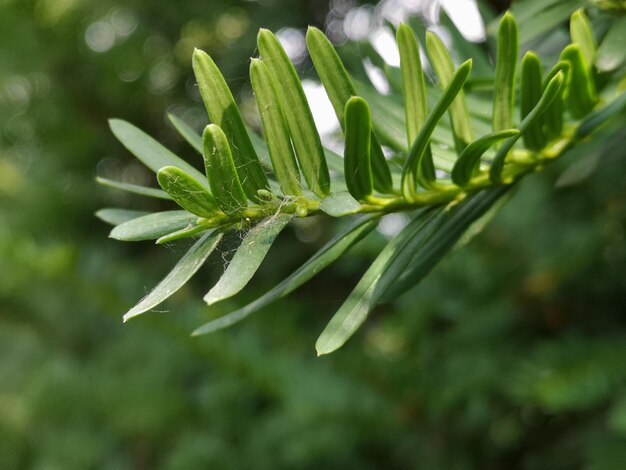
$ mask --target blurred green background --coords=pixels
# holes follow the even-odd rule
[[[253,300],[305,260],[331,235],[332,227],[323,219],[300,225],[282,236],[252,284],[240,297],[208,312],[200,300],[223,266],[219,255],[160,311],[123,325],[120,316],[167,272],[182,247],[157,248],[149,243],[121,243],[106,238],[109,228],[92,215],[103,206],[158,209],[158,203],[96,186],[95,174],[147,184],[150,177],[110,135],[106,118],[119,117],[134,123],[191,161],[194,157],[163,117],[169,109],[200,127],[205,119],[191,73],[190,58],[194,45],[212,53],[239,99],[248,98],[247,69],[259,26],[299,35],[309,23],[324,28],[341,41],[341,24],[360,5],[351,0],[170,1],[166,0],[0,0],[0,469],[391,468],[466,469],[626,469],[626,186],[625,131],[618,126],[608,132],[606,145],[583,150],[601,157],[596,173],[575,187],[553,187],[568,160],[528,179],[485,231],[448,257],[423,284],[391,305],[382,307],[361,332],[339,353],[317,359],[313,347],[316,337],[380,247],[384,236],[377,234],[302,289],[233,329],[194,339],[188,333],[202,321]],[[304,60],[301,70],[310,74],[311,66]]]

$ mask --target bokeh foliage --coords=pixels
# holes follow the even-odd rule
[[[188,39],[215,55],[233,85],[245,95],[248,59],[258,27],[323,25],[326,2],[219,3],[143,1],[115,2],[5,0],[0,3],[0,328],[0,468],[380,468],[621,468],[626,458],[626,319],[625,250],[626,206],[623,121],[608,129],[603,145],[585,149],[545,173],[528,180],[485,231],[449,257],[418,289],[388,306],[339,354],[316,360],[309,346],[381,245],[380,233],[308,286],[237,328],[192,341],[187,334],[206,313],[200,298],[223,264],[219,257],[167,305],[168,315],[151,315],[123,327],[119,317],[142,290],[155,284],[177,255],[142,244],[129,246],[104,239],[107,228],[92,218],[93,211],[104,204],[130,205],[130,198],[95,187],[94,168],[141,183],[146,177],[108,133],[105,118],[115,115],[136,123],[175,149],[186,149],[163,121],[163,110],[172,106],[192,119],[202,113],[190,80]],[[305,260],[331,234],[322,219],[284,234],[278,249],[240,302],[253,299]],[[98,55],[86,46],[85,33],[92,24],[115,13],[137,21],[134,32],[107,51]],[[232,16],[248,21],[244,34],[226,44],[216,39],[220,21],[232,25]],[[577,185],[555,189],[554,184],[576,158],[579,174],[594,173]],[[158,203],[141,202],[146,210],[158,210]],[[239,304],[231,301],[217,309],[231,310]]]

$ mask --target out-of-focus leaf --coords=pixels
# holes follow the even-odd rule
[[[168,166],[174,166],[183,170],[192,176],[208,188],[204,175],[186,162],[164,147],[150,136],[131,124],[125,121],[117,119],[110,119],[109,124],[112,131],[116,137],[126,148],[149,168],[156,173],[162,168]]]
[[[323,199],[320,203],[320,210],[333,217],[341,217],[353,214],[360,209],[361,205],[349,192],[340,192],[338,193],[334,193]]]
[[[501,141],[520,134],[517,129],[509,129],[484,136],[473,142],[465,148],[459,157],[452,171],[451,177],[454,183],[462,187],[466,185],[475,173],[482,155],[492,146]]]
[[[373,187],[372,171],[370,161],[371,117],[369,107],[364,99],[359,97],[352,97],[346,102],[344,115],[345,121],[345,140],[344,163],[344,172],[347,188],[355,199],[363,199],[372,193]]]
[[[532,111],[539,101],[542,95],[542,71],[540,59],[535,53],[529,51],[524,56],[521,67],[520,82],[520,120],[522,120]],[[532,150],[537,151],[543,148],[546,144],[547,140],[543,130],[543,118],[537,118],[528,128],[523,136],[526,147]]]
[[[226,136],[221,128],[214,124],[210,124],[205,129],[203,136],[204,157],[207,177],[214,197],[220,208],[227,214],[239,213],[247,206],[246,196],[234,164],[229,144]]]
[[[574,118],[579,119],[590,113],[594,106],[596,100],[593,80],[583,58],[580,48],[576,45],[570,44],[561,52],[561,61],[567,61],[570,65],[567,81],[564,93],[564,98],[569,110]]]
[[[493,183],[503,183],[502,172],[507,155],[519,137],[543,114],[550,104],[560,92],[564,81],[563,72],[559,72],[548,84],[541,98],[535,107],[525,118],[519,125],[520,134],[510,137],[502,146],[496,154],[491,165],[490,172],[490,178]]]
[[[400,275],[411,261],[411,256],[415,251],[419,251],[422,246],[434,232],[443,219],[443,210],[422,212],[410,223],[383,249],[346,300],[330,321],[316,342],[317,356],[330,353],[338,349],[349,339],[365,320],[369,313],[385,292]]]
[[[596,54],[596,59],[595,63],[596,67],[599,72],[611,72],[620,68],[626,61],[626,47],[623,46],[626,44],[626,16],[614,20],[610,26],[609,30],[600,44]]]
[[[267,68],[263,62],[257,59],[252,59],[250,69],[251,81],[261,118],[272,164],[273,170],[284,194],[298,196],[302,195],[300,176],[290,138],[288,126],[278,100],[278,93]]]
[[[187,173],[176,167],[171,166],[162,168],[157,174],[158,183],[163,189],[180,207],[193,214],[203,217],[210,217],[219,211],[218,205],[212,195],[206,188]]]
[[[120,182],[101,177],[96,177],[96,181],[100,184],[104,186],[144,196],[168,200],[172,198],[168,194],[161,190],[156,188],[151,188],[143,186],[127,183]]]
[[[185,211],[166,211],[162,212],[154,213],[133,219],[116,226],[111,232],[109,236],[115,239],[125,241],[137,241],[155,239],[184,228],[194,223],[197,219],[197,217]]]
[[[575,135],[576,139],[583,139],[621,113],[626,106],[626,91],[612,101],[608,105],[597,111],[596,111],[583,120],[576,130]]]
[[[183,138],[195,149],[202,155],[202,137],[188,124],[184,120],[173,114],[168,113],[168,118],[174,127]]]
[[[319,134],[316,127],[300,81],[293,66],[284,50],[275,35],[268,30],[261,29],[258,35],[258,47],[263,60],[271,74],[274,82],[280,86],[279,99],[288,124],[291,137],[300,168],[308,186],[318,197],[324,197],[329,193],[330,179]]]
[[[98,210],[95,214],[95,216],[104,222],[111,225],[118,225],[128,221],[134,219],[145,216],[149,214],[149,212],[143,211],[122,209],[116,208],[103,208],[105,209]]]
[[[417,183],[421,178],[420,173],[422,169],[422,161],[427,149],[430,138],[435,127],[443,115],[453,102],[461,90],[471,71],[472,64],[471,59],[461,65],[455,73],[434,108],[430,113],[411,148],[403,169],[401,188],[404,198],[408,200],[412,200],[417,187]]]
[[[571,15],[570,24],[570,32],[572,43],[578,45],[588,67],[589,67],[594,63],[596,51],[596,45],[591,25],[583,9],[578,9]]]
[[[493,115],[493,122],[492,126],[494,133],[512,127],[512,121],[514,105],[515,87],[515,81],[519,44],[517,24],[512,14],[506,11],[500,22],[498,33],[497,46],[496,69],[494,88]]]
[[[378,222],[378,216],[373,215],[360,218],[333,238],[319,250],[293,273],[275,287],[255,301],[240,309],[203,325],[193,332],[193,336],[209,333],[233,325],[276,300],[290,293],[308,281],[346,253],[350,248],[373,230]]]
[[[433,67],[439,80],[442,90],[445,90],[452,81],[455,73],[453,61],[445,45],[437,35],[431,32],[427,32],[426,37],[426,47]],[[454,139],[457,152],[461,152],[465,146],[474,140],[470,119],[463,92],[459,90],[455,99],[449,106],[449,111]]]
[[[197,82],[211,122],[221,128],[227,137],[232,156],[239,179],[248,198],[253,201],[258,201],[257,190],[262,189],[269,189],[268,182],[231,92],[224,78],[218,68],[209,55],[200,50],[196,49],[193,55],[193,67]]]
[[[230,263],[218,282],[204,297],[204,301],[209,305],[233,296],[239,292],[245,287],[259,267],[277,236],[284,228],[293,216],[285,213],[265,219],[249,230],[242,241]]]
[[[222,232],[213,231],[206,234],[196,242],[182,258],[178,262],[172,270],[153,290],[136,305],[125,314],[123,318],[126,321],[147,311],[158,305],[168,298],[177,291],[197,272],[217,246],[223,235]]]

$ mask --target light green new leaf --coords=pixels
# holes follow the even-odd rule
[[[603,73],[618,70],[626,61],[626,47],[623,46],[626,44],[626,15],[614,20],[610,26],[608,31],[601,43],[596,54],[596,67],[598,71]]]
[[[589,67],[595,62],[596,49],[596,45],[591,24],[583,9],[578,9],[571,15],[570,24],[570,34],[573,44],[576,44],[580,48],[582,55],[585,60],[587,67]]]
[[[234,164],[230,147],[226,136],[221,128],[214,124],[210,124],[205,129],[203,136],[203,144],[206,173],[212,193],[219,207],[227,214],[240,213],[247,206],[246,196]]]
[[[183,138],[195,149],[202,155],[202,137],[188,124],[184,120],[173,114],[168,113],[168,118],[174,127]]]
[[[96,177],[96,181],[100,184],[104,186],[144,196],[168,200],[171,199],[169,195],[160,189],[153,188],[127,183],[120,182],[101,177]]]
[[[402,85],[405,109],[408,145],[409,149],[412,145],[427,117],[427,99],[424,75],[422,67],[417,39],[411,28],[404,23],[401,23],[396,32],[396,38],[399,50],[402,79]]]
[[[258,47],[263,60],[271,74],[275,83],[280,85],[279,101],[285,115],[298,162],[302,173],[309,188],[319,197],[324,197],[329,193],[330,183],[330,178],[320,137],[300,81],[292,64],[277,38],[269,30],[261,29],[258,35]]]
[[[426,48],[432,64],[440,83],[442,90],[446,89],[452,81],[455,73],[454,66],[451,56],[441,39],[435,34],[430,31],[426,33]],[[464,147],[474,140],[469,114],[463,92],[459,90],[455,99],[449,106],[449,111],[454,139],[457,152],[461,152]]]
[[[420,174],[423,159],[426,153],[431,136],[438,122],[455,100],[455,99],[460,92],[471,71],[472,63],[471,59],[461,65],[455,73],[435,106],[428,116],[413,144],[408,155],[403,169],[401,187],[402,194],[405,199],[411,201],[415,193]]]
[[[235,167],[245,193],[250,200],[258,201],[257,190],[262,189],[269,189],[268,181],[253,146],[231,92],[223,76],[209,55],[200,50],[196,49],[193,54],[193,67],[199,89],[206,107],[208,115],[212,123],[219,126],[227,137]]]
[[[126,321],[147,311],[158,305],[168,298],[177,291],[197,272],[217,246],[223,235],[222,232],[217,232],[213,231],[206,234],[196,242],[182,258],[178,262],[169,274],[142,300],[125,314],[123,318]]]
[[[561,52],[561,60],[569,62],[570,67],[564,94],[564,98],[570,112],[574,118],[579,119],[584,117],[592,111],[596,100],[594,83],[583,57],[580,48],[576,45],[570,44]]]
[[[520,120],[523,120],[534,108],[540,99],[543,91],[542,84],[542,71],[540,59],[535,53],[529,51],[525,55],[522,61],[520,79]],[[525,145],[528,149],[536,151],[541,150],[548,142],[543,130],[543,118],[539,118],[532,124],[528,128],[523,136]]]
[[[95,216],[104,222],[108,224],[116,226],[128,221],[134,219],[145,216],[149,214],[149,212],[135,210],[131,210],[115,208],[106,208],[98,210],[95,214]]]
[[[559,137],[563,134],[564,118],[564,87],[562,87],[560,91],[545,111],[543,119],[545,133],[549,138],[554,139]],[[569,74],[570,66],[568,61],[559,61],[550,71],[542,83],[544,91],[548,84],[559,72],[563,72],[565,78]]]
[[[492,146],[501,141],[520,134],[517,129],[510,129],[491,134],[482,137],[473,142],[465,148],[459,157],[451,173],[452,181],[456,184],[462,187],[466,185],[474,175],[477,169],[482,155]]]
[[[206,188],[187,173],[177,167],[169,166],[161,169],[157,174],[157,179],[159,184],[163,189],[180,207],[193,214],[203,217],[210,217],[220,212],[219,208],[215,200],[211,194]]]
[[[302,195],[300,176],[290,138],[288,126],[278,100],[279,92],[272,80],[271,76],[264,63],[257,59],[252,59],[250,69],[251,82],[260,114],[274,172],[284,194],[298,196]]]
[[[357,93],[347,71],[333,46],[324,34],[317,28],[309,27],[306,36],[307,47],[319,77],[326,90],[342,129],[345,123],[344,114],[345,106],[348,100]],[[374,187],[382,193],[392,193],[392,184],[390,170],[383,153],[382,148],[374,131],[372,129],[371,138],[371,162]]]
[[[498,29],[496,72],[494,87],[493,116],[493,131],[497,132],[501,130],[512,128],[512,119],[514,106],[515,86],[515,77],[519,47],[519,43],[517,24],[512,14],[508,12],[503,16]]]
[[[320,210],[333,217],[343,217],[347,215],[355,214],[361,207],[361,205],[349,192],[340,192],[329,195],[320,202]]]
[[[290,293],[308,281],[346,253],[350,248],[368,234],[377,226],[379,216],[373,215],[360,218],[333,238],[293,273],[275,287],[253,302],[242,308],[229,314],[207,323],[198,328],[193,332],[194,336],[205,334],[233,325],[276,300]]]
[[[111,232],[109,236],[115,239],[125,241],[137,241],[155,239],[184,228],[194,223],[197,219],[197,217],[185,211],[167,211],[150,214],[129,220],[116,226]]]
[[[443,210],[422,212],[393,239],[381,252],[343,304],[330,321],[316,342],[317,356],[333,352],[344,344],[362,324],[369,313],[386,291],[400,275],[411,261],[411,255],[423,245],[434,232],[443,218]]]
[[[168,234],[161,237],[157,239],[155,243],[159,245],[168,243],[185,238],[191,237],[198,234],[210,229],[211,227],[207,225],[201,224],[203,225],[191,225],[182,229]]]
[[[502,173],[507,155],[519,137],[527,131],[528,127],[534,124],[542,115],[549,106],[552,101],[557,97],[561,90],[564,81],[563,72],[559,72],[549,82],[540,100],[530,113],[526,116],[519,126],[520,134],[510,137],[502,146],[498,151],[495,156],[490,169],[490,180],[494,183],[508,183],[503,180]]]
[[[204,301],[209,305],[233,296],[239,292],[245,287],[259,267],[277,236],[285,227],[293,216],[288,214],[279,214],[265,219],[249,230],[237,250],[224,273],[214,287],[204,296]]]
[[[344,163],[344,173],[347,187],[349,191],[356,199],[361,200],[370,195],[373,189],[373,182],[370,158],[371,114],[366,101],[359,97],[352,97],[346,102],[344,115],[345,121],[345,140]]]
[[[204,175],[186,162],[161,145],[161,144],[139,129],[131,124],[125,121],[117,119],[110,119],[109,124],[112,131],[116,137],[126,148],[149,168],[156,173],[162,168],[168,166],[174,166],[183,170],[192,176],[208,188],[208,183],[205,183]]]

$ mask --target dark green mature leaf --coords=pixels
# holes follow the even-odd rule
[[[193,332],[194,337],[228,327],[240,321],[276,300],[290,293],[308,281],[346,253],[350,248],[368,234],[378,225],[378,215],[373,215],[360,218],[343,231],[338,234],[318,251],[292,274],[268,292],[255,301],[240,309],[222,317],[204,324]]]
[[[494,86],[493,117],[493,131],[496,132],[512,127],[512,121],[514,105],[515,89],[515,79],[519,44],[517,24],[512,14],[507,11],[500,22],[498,33],[497,48],[496,71]]]
[[[493,160],[490,170],[490,178],[493,183],[500,183],[504,182],[502,176],[505,160],[513,146],[520,136],[524,134],[530,126],[538,120],[549,106],[552,101],[557,97],[561,90],[564,81],[563,72],[559,72],[555,77],[550,80],[540,100],[530,113],[526,116],[519,126],[520,134],[509,138],[498,151]]]
[[[144,196],[168,200],[171,199],[169,195],[160,189],[147,187],[133,184],[120,182],[101,177],[96,177],[96,181],[100,184],[104,186]]]
[[[439,121],[454,101],[457,96],[460,92],[471,71],[472,63],[471,59],[462,64],[454,74],[439,100],[428,116],[417,137],[411,148],[403,169],[401,186],[401,190],[404,198],[410,201],[413,200],[417,185],[421,177],[422,165],[422,161],[426,153],[429,141],[433,131]]]
[[[200,50],[196,49],[193,55],[193,67],[199,89],[206,107],[208,115],[212,123],[219,126],[227,137],[232,156],[239,179],[248,198],[253,201],[258,201],[257,190],[262,189],[269,189],[268,181],[253,146],[231,92],[223,76],[209,55]]]
[[[466,185],[475,173],[482,155],[492,146],[501,141],[519,135],[518,129],[508,129],[484,136],[473,142],[465,148],[459,157],[452,171],[451,177],[454,183],[462,187]]]
[[[302,195],[300,176],[290,138],[289,129],[283,112],[279,104],[278,91],[265,64],[257,59],[252,59],[250,69],[250,77],[261,118],[274,172],[284,194],[298,196]]]
[[[280,214],[265,219],[249,230],[219,281],[204,297],[204,301],[209,305],[233,296],[239,292],[245,287],[259,267],[277,236],[282,231],[293,216],[289,214]]]
[[[576,45],[571,45],[567,46],[561,53],[561,60],[569,63],[570,67],[566,85],[564,98],[570,112],[574,118],[579,119],[585,116],[591,112],[595,104],[596,99],[595,92],[595,88],[592,78],[582,55],[580,48]]]
[[[437,211],[425,211],[421,213],[394,238],[381,252],[363,276],[347,299],[330,321],[316,342],[317,356],[333,352],[344,344],[364,322],[367,316],[387,290],[401,274],[411,261],[411,255],[420,248],[434,232],[443,219],[443,210]]]
[[[202,139],[200,135],[188,124],[182,119],[173,114],[167,113],[168,118],[174,127],[183,138],[195,149],[202,155]]]
[[[583,57],[588,67],[589,67],[595,62],[596,45],[591,25],[589,20],[582,9],[578,9],[571,15],[570,26],[570,32],[572,43],[576,44],[580,49]]]
[[[204,157],[207,176],[212,193],[219,207],[227,214],[240,213],[247,206],[246,196],[234,164],[229,144],[226,136],[221,128],[214,124],[206,126],[203,136]]]
[[[111,232],[109,236],[115,239],[125,241],[137,241],[155,239],[184,228],[194,223],[197,219],[197,217],[185,211],[166,211],[162,212],[154,213],[133,219],[116,226]]]
[[[215,231],[206,234],[196,242],[182,258],[178,262],[169,274],[145,297],[136,305],[125,314],[123,318],[126,321],[147,311],[158,305],[168,298],[177,291],[197,272],[217,246],[224,233]]]
[[[426,47],[433,67],[439,80],[441,88],[445,90],[452,81],[455,73],[453,61],[445,45],[437,35],[429,31],[426,34]],[[459,90],[456,97],[448,107],[453,131],[455,146],[457,152],[461,152],[465,146],[474,140],[472,127],[466,103],[463,92]]]
[[[131,124],[125,121],[117,119],[110,119],[109,124],[112,132],[117,138],[126,148],[149,168],[156,173],[162,168],[168,166],[175,166],[185,171],[208,188],[204,175],[180,158],[164,147],[150,136]]]
[[[541,63],[537,55],[529,50],[525,55],[522,61],[520,81],[520,119],[522,120],[532,111],[539,101],[542,95],[542,72]],[[543,148],[548,142],[543,130],[543,123],[544,119],[539,118],[529,126],[523,136],[524,142],[526,147],[532,150],[537,151]]]
[[[139,218],[149,214],[149,212],[143,211],[122,209],[116,208],[103,208],[105,209],[98,210],[95,214],[95,216],[104,222],[111,225],[118,225],[133,219]]]
[[[219,208],[215,200],[209,191],[200,183],[193,178],[187,173],[177,167],[169,166],[159,170],[157,177],[159,184],[163,189],[180,207],[193,214],[203,217],[210,217],[220,212]]]
[[[306,38],[307,46],[317,72],[326,90],[341,127],[345,129],[344,111],[347,101],[353,96],[357,95],[353,84],[348,73],[333,46],[323,33],[317,28],[309,27]],[[372,129],[371,138],[371,162],[374,187],[382,193],[388,193],[392,191],[391,174],[380,144],[374,131]]]
[[[323,199],[320,203],[320,210],[333,217],[342,217],[348,215],[354,214],[361,208],[361,204],[348,192],[341,192],[337,193],[334,193]]]
[[[619,69],[626,61],[626,47],[623,46],[626,44],[626,15],[612,22],[607,33],[601,43],[597,51],[595,64],[598,72],[611,72]]]
[[[281,90],[278,96],[289,127],[291,137],[301,171],[309,188],[319,197],[324,197],[329,193],[330,183],[330,178],[320,137],[300,81],[292,64],[277,38],[269,30],[261,29],[258,36],[258,47],[263,60],[271,74],[275,83],[280,84]]]
[[[357,199],[364,199],[372,193],[373,187],[373,180],[370,159],[371,114],[366,101],[359,97],[351,97],[345,105],[345,140],[344,163],[344,173],[347,187],[350,193]]]
[[[576,139],[583,139],[621,113],[626,107],[626,92],[623,92],[620,96],[614,99],[611,103],[599,110],[591,114],[583,120],[576,130],[575,135]]]

